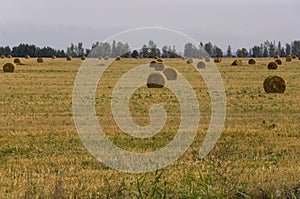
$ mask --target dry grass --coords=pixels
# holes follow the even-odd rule
[[[71,104],[74,79],[81,63],[81,59],[74,59],[71,63],[59,58],[54,60],[44,58],[44,64],[40,65],[34,60],[25,60],[26,64],[11,75],[1,72],[0,79],[3,83],[0,90],[0,114],[1,129],[0,136],[0,198],[22,198],[26,195],[32,198],[48,198],[56,195],[71,198],[124,198],[133,197],[138,198],[133,194],[151,195],[152,191],[166,194],[170,198],[235,198],[250,197],[254,198],[287,196],[299,194],[300,174],[300,123],[300,107],[299,103],[300,79],[300,60],[286,63],[276,71],[268,70],[267,66],[271,59],[257,59],[257,64],[253,66],[228,67],[234,60],[230,58],[224,59],[218,66],[225,84],[227,97],[227,116],[222,135],[213,151],[203,160],[198,159],[198,152],[208,127],[210,115],[209,97],[204,81],[192,66],[180,59],[164,59],[165,65],[173,67],[190,81],[198,97],[201,113],[200,125],[196,139],[188,151],[172,165],[162,170],[162,174],[159,179],[156,172],[148,173],[143,184],[144,175],[124,173],[112,170],[96,160],[88,153],[77,135],[72,115]],[[175,136],[180,118],[180,107],[174,95],[167,88],[157,89],[140,88],[133,94],[130,103],[130,108],[134,120],[141,125],[149,123],[148,108],[156,102],[164,105],[169,116],[165,128],[152,139],[133,139],[118,128],[113,119],[110,105],[112,90],[122,74],[137,65],[150,63],[151,59],[125,59],[113,63],[104,74],[97,90],[96,105],[97,116],[103,128],[112,142],[125,149],[142,152],[155,150],[165,145]],[[265,94],[262,83],[266,77],[278,74],[288,81],[288,86],[284,94]],[[0,60],[0,65],[4,64],[6,60]],[[249,59],[242,59],[245,63]]]

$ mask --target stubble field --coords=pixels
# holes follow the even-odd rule
[[[254,197],[300,197],[300,60],[285,62],[277,70],[271,71],[267,69],[267,65],[272,59],[257,59],[257,65],[248,65],[248,59],[243,59],[243,66],[230,66],[234,59],[229,57],[217,64],[225,85],[227,98],[227,112],[225,124],[221,137],[212,152],[203,159],[198,159],[198,153],[210,121],[210,100],[207,89],[203,80],[192,66],[180,59],[163,59],[166,65],[174,67],[190,81],[198,98],[201,114],[201,120],[197,136],[189,150],[173,164],[161,170],[144,174],[131,174],[112,170],[97,160],[86,150],[77,133],[72,114],[72,92],[76,75],[82,61],[78,58],[71,61],[64,59],[45,59],[44,63],[37,63],[35,58],[21,60],[25,65],[17,66],[15,73],[0,73],[1,86],[0,91],[0,198],[111,198],[159,198],[234,197],[241,198]],[[145,86],[137,90],[132,96],[130,103],[131,114],[135,122],[142,125],[149,123],[148,110],[153,103],[160,103],[166,107],[168,119],[164,128],[155,137],[147,139],[134,139],[123,133],[116,125],[112,116],[110,103],[112,91],[119,78],[130,69],[140,64],[149,63],[152,59],[124,59],[112,63],[104,74],[97,90],[96,107],[99,122],[112,142],[127,150],[139,152],[155,151],[168,143],[176,134],[180,120],[179,104],[174,95],[167,89],[149,89]],[[280,74],[288,82],[285,94],[265,94],[262,84],[266,77]],[[0,59],[0,66],[14,59]]]

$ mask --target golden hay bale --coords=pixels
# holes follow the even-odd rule
[[[243,60],[238,59],[236,60],[230,65],[235,66],[241,66],[243,64],[242,61]]]
[[[27,55],[26,54],[25,59],[30,59],[30,57],[31,56]]]
[[[284,93],[286,88],[286,82],[283,78],[278,75],[274,76],[270,76],[266,78],[263,84],[264,89],[266,93]]]
[[[13,73],[14,72],[16,67],[14,63],[6,63],[3,67],[3,71],[6,72]]]
[[[147,87],[150,88],[162,88],[164,87],[167,80],[166,79],[166,78],[163,73],[159,72],[154,72],[156,73],[151,73],[147,79]]]
[[[56,59],[56,56],[54,55],[50,58],[55,59]]]
[[[118,58],[117,56],[115,60],[122,60],[122,59],[119,55]]]
[[[276,70],[278,68],[278,64],[275,62],[270,62],[268,65],[268,69],[271,70]]]
[[[37,58],[37,62],[39,63],[43,63],[44,62],[43,58]]]
[[[206,67],[206,63],[203,61],[201,61],[197,63],[197,68],[205,68]]]
[[[214,62],[217,63],[221,63],[222,62],[222,58],[214,58]]]
[[[282,65],[282,60],[280,59],[276,59],[275,61],[278,65]]]
[[[176,69],[170,68],[165,68],[163,71],[164,74],[168,81],[169,80],[176,80],[178,75],[178,73]]]
[[[149,65],[151,66],[149,67],[155,67],[155,64],[158,63],[154,60],[152,61],[151,61]]]
[[[164,62],[163,59],[159,58],[155,60],[158,62],[164,63],[162,62]]]
[[[165,68],[164,64],[160,62],[159,62],[154,65],[154,69],[157,71],[163,71]]]
[[[106,56],[105,55],[104,60],[109,60],[109,58],[110,57]]]
[[[20,64],[21,63],[21,59],[19,58],[15,58],[14,61],[15,64]]]
[[[204,57],[205,61],[206,62],[210,62],[210,58],[208,57]]]
[[[292,60],[292,55],[291,57],[290,55],[286,57],[286,62],[291,62]]]
[[[10,55],[8,55],[7,58],[12,58],[12,56]]]
[[[155,56],[154,59],[159,59],[159,57],[157,56]]]
[[[275,57],[274,55],[274,59],[279,59],[280,57],[280,55],[276,55]]]
[[[83,56],[82,55],[81,60],[86,60],[86,58],[87,57]]]
[[[71,61],[72,59],[71,55],[70,57],[69,55],[66,59],[67,61]]]
[[[252,58],[252,60],[251,58],[248,62],[249,65],[255,65],[256,64],[256,60]]]
[[[99,60],[105,59],[101,56],[100,55]]]
[[[292,55],[292,59],[297,59],[297,56],[296,55]]]
[[[5,55],[1,55],[1,59],[5,59]]]
[[[187,64],[192,64],[193,63],[193,59],[191,58],[190,58],[187,60]]]

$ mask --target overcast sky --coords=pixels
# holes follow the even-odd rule
[[[199,41],[205,42],[210,41],[225,50],[230,43],[234,49],[244,47],[248,48],[256,44],[262,43],[266,40],[288,42],[293,40],[300,39],[300,0],[182,0],[152,0],[148,1],[142,0],[69,0],[10,0],[1,2],[0,13],[0,46],[8,45],[13,46],[22,43],[27,43],[64,49],[72,42],[82,41],[88,49],[91,44],[97,41],[101,41],[112,35],[124,30],[146,26],[158,26],[175,29],[184,33]]]

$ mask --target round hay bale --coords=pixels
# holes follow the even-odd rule
[[[271,70],[276,70],[278,68],[278,64],[275,62],[270,62],[268,65],[268,69]]]
[[[292,55],[292,59],[297,59],[297,56],[296,55]]]
[[[233,60],[235,61],[230,65],[235,66],[242,66],[242,60],[238,59],[237,60]]]
[[[12,56],[10,55],[8,55],[7,58],[12,58]]]
[[[276,55],[275,57],[274,55],[274,59],[280,59],[280,55]]]
[[[3,70],[4,72],[9,73],[13,73],[14,72],[16,67],[14,63],[6,63],[5,65],[4,63]]]
[[[123,59],[119,56],[118,57],[117,56],[115,60],[117,60],[118,61]]]
[[[286,58],[286,62],[292,62],[292,56],[287,56]]]
[[[15,64],[21,64],[21,59],[19,58],[15,58],[14,61]]]
[[[206,67],[206,63],[203,61],[201,61],[197,63],[197,68],[205,68]]]
[[[110,57],[106,56],[105,55],[104,60],[109,60],[109,58]]]
[[[56,56],[54,55],[50,58],[55,59],[56,59]]]
[[[278,75],[274,76],[270,76],[266,78],[263,84],[264,89],[266,93],[284,93],[286,88],[286,82],[283,78]]]
[[[151,66],[149,67],[155,67],[155,64],[158,63],[154,60],[152,61],[151,61],[149,65]]]
[[[157,56],[155,56],[154,59],[156,59],[156,60],[160,58]]]
[[[192,64],[193,63],[193,59],[191,58],[190,58],[187,60],[187,64]]]
[[[282,60],[280,59],[276,59],[275,61],[278,65],[282,65]]]
[[[163,59],[159,58],[155,60],[158,62],[164,63],[162,62],[164,62]]]
[[[208,57],[204,57],[205,61],[206,62],[210,62],[210,58]]]
[[[251,58],[248,62],[249,65],[255,65],[256,64],[256,60],[252,58],[252,60]]]
[[[154,65],[154,69],[157,71],[163,71],[165,68],[164,64],[160,62],[159,62]]]
[[[37,62],[39,63],[43,63],[44,62],[43,58],[37,58]]]
[[[26,54],[25,59],[30,59],[30,57],[31,56],[27,55]]]
[[[163,88],[165,86],[166,80],[167,82],[165,75],[160,72],[157,72],[150,74],[148,78],[147,79],[147,87],[150,88]]]
[[[164,74],[168,81],[169,80],[176,80],[178,75],[178,73],[176,69],[170,68],[165,68],[163,71]]]
[[[69,55],[66,59],[67,61],[71,61],[72,59],[71,55],[70,57]]]
[[[221,63],[222,62],[222,58],[214,58],[214,62],[217,63]]]
[[[6,58],[5,55],[1,55],[1,59],[5,59]]]
[[[84,56],[82,56],[81,59],[81,60],[85,61],[83,60],[86,60],[86,57]]]

